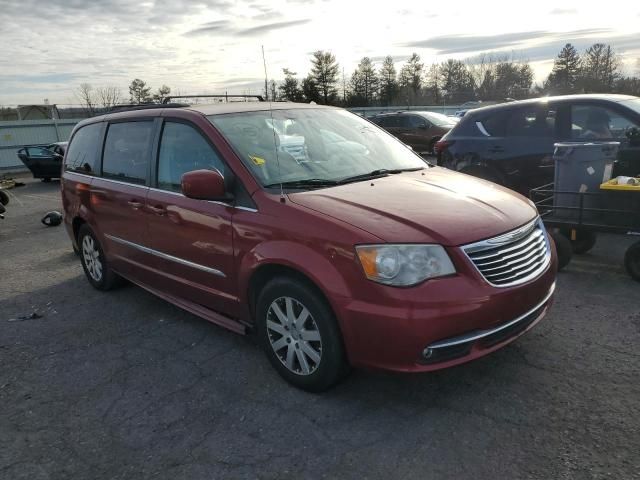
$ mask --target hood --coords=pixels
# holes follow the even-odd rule
[[[290,201],[348,223],[372,234],[389,243],[436,243],[449,246],[461,245],[496,236],[525,224],[537,216],[537,211],[528,200],[516,193],[492,183],[442,168],[437,167],[415,172],[406,172],[368,181],[357,182],[336,187],[289,194]]]

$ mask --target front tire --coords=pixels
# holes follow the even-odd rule
[[[80,257],[84,272],[90,284],[95,288],[102,291],[106,291],[118,286],[121,282],[121,278],[116,273],[112,271],[107,261],[102,247],[94,233],[88,225],[85,224],[81,226],[78,235],[78,243],[80,250]]]
[[[571,235],[572,229],[560,229],[561,233],[570,240],[574,254],[584,254],[590,251],[595,246],[597,239],[596,233],[590,230],[582,229],[575,229],[575,240],[571,240],[572,234]]]
[[[336,384],[348,370],[341,334],[334,315],[324,299],[318,292],[303,282],[287,277],[279,277],[269,282],[260,293],[256,307],[256,330],[261,344],[272,365],[284,379],[298,388],[312,392],[321,392]]]
[[[549,231],[549,235],[551,236],[555,243],[558,260],[558,271],[563,270],[570,262],[572,258],[573,252],[571,241],[567,237],[557,230]]]

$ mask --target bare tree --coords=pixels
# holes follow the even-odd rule
[[[96,89],[97,98],[101,107],[108,108],[113,107],[123,102],[123,99],[120,88],[113,86],[104,86]]]
[[[87,83],[81,83],[78,87],[75,92],[75,96],[82,106],[85,111],[89,116],[93,116],[95,112],[96,103],[94,90],[91,84]]]

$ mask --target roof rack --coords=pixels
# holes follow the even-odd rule
[[[169,96],[164,98],[163,104],[169,104],[170,101],[177,98],[179,99],[194,98],[223,98],[227,100],[227,102],[229,98],[243,98],[247,99],[250,98],[254,98],[261,102],[265,101],[262,95],[231,95],[226,94],[222,95],[183,95]]]
[[[152,103],[148,103],[146,104],[129,104],[115,105],[110,108],[106,113],[111,113],[127,111],[134,110],[141,110],[163,108],[175,108],[188,107],[188,104],[180,103],[164,103],[160,104]]]

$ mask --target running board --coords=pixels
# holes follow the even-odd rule
[[[145,284],[124,275],[117,273],[136,285],[144,289],[158,297],[176,306],[208,321],[228,329],[234,332],[242,335],[246,334],[246,326],[237,321],[218,313],[203,306],[158,290]]]

